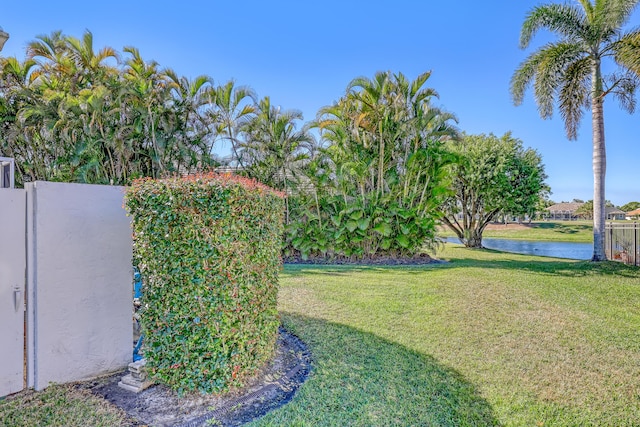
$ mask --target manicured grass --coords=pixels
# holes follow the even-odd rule
[[[310,345],[316,363],[312,375],[290,404],[254,423],[258,426],[372,425],[531,426],[640,426],[640,269],[609,263],[603,264],[472,250],[456,246],[441,254],[451,261],[446,264],[409,267],[287,266],[281,278],[280,302],[284,323]]]
[[[505,226],[498,224],[492,225],[484,231],[483,237],[529,240],[577,242],[589,243],[593,241],[593,221],[541,221],[523,225],[517,228],[511,228],[515,225]],[[442,227],[438,235],[445,237],[455,237],[455,235],[448,227]]]
[[[124,413],[87,391],[79,390],[67,385],[54,385],[41,392],[25,391],[9,397],[0,401],[0,427],[6,427],[57,426],[61,427],[100,426],[108,427],[133,425]]]

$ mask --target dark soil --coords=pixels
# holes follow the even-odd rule
[[[284,259],[284,264],[301,264],[344,265],[420,265],[443,262],[443,261],[435,259],[426,254],[422,253],[411,257],[403,257],[399,258],[390,256],[384,256],[380,255],[368,257],[361,259],[342,257],[331,258],[321,257],[305,259],[298,257],[289,257]]]
[[[181,396],[164,385],[155,385],[137,394],[120,388],[117,384],[126,372],[121,372],[110,376],[79,384],[78,387],[87,389],[118,407],[128,414],[132,420],[131,426],[160,426],[193,427],[206,425],[223,426],[239,426],[262,416],[288,402],[306,379],[311,369],[311,357],[303,342],[280,327],[275,355],[272,361],[246,384],[245,388],[234,390],[224,395],[210,395],[190,394]]]

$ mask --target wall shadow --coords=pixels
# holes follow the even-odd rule
[[[570,222],[566,224],[555,222],[537,222],[533,228],[537,228],[549,230],[564,234],[575,234],[582,230],[592,230],[593,226],[590,224],[577,224]]]
[[[468,267],[492,269],[511,269],[535,272],[542,274],[569,277],[579,277],[595,275],[612,275],[631,278],[640,278],[640,268],[617,262],[609,261],[596,263],[591,261],[575,260],[518,254],[491,249],[475,249],[460,247],[455,248],[455,256],[446,262],[433,267],[440,268],[459,268]],[[483,260],[476,257],[465,257],[465,251],[477,251],[489,254],[506,255],[507,257]]]
[[[422,425],[455,426],[495,426],[500,425],[487,401],[482,398],[476,387],[457,371],[441,364],[434,357],[416,352],[396,343],[348,326],[290,313],[282,313],[283,323],[286,328],[300,337],[308,346],[312,354],[313,366],[309,379],[299,390],[292,402],[276,411],[268,414],[254,425],[300,425],[319,426],[342,425],[393,426]]]
[[[288,270],[307,275],[316,275],[347,276],[355,272],[387,271],[391,269],[399,269],[405,274],[423,274],[425,270],[436,269],[476,268],[495,269],[510,269],[534,272],[541,274],[568,277],[579,277],[595,275],[612,275],[631,278],[640,278],[640,268],[618,262],[609,261],[597,263],[585,261],[518,254],[485,248],[481,249],[464,248],[460,245],[452,250],[456,252],[448,259],[428,264],[414,265],[359,265],[342,264],[338,265],[326,264],[286,264],[285,275]],[[476,252],[508,256],[503,258],[480,259],[476,256],[465,255],[465,252],[469,253]]]

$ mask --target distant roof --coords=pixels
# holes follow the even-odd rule
[[[640,215],[640,208],[633,210],[626,213],[627,215],[631,216]]]
[[[625,212],[615,207],[605,207],[605,212],[607,215],[610,214],[625,214]]]
[[[568,203],[558,203],[546,208],[546,210],[547,210],[551,212],[557,211],[555,212],[573,212],[583,205],[585,203],[570,202]]]

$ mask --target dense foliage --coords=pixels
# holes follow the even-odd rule
[[[202,392],[217,392],[239,383],[244,376],[253,372],[270,357],[274,349],[279,321],[277,315],[277,277],[281,262],[280,254],[284,205],[282,194],[252,180],[225,175],[212,174],[162,180],[143,179],[135,181],[126,194],[126,207],[132,218],[134,234],[134,262],[139,268],[145,283],[142,301],[141,322],[145,336],[144,353],[152,376],[178,390],[198,390]]]
[[[444,142],[456,136],[456,129],[452,126],[453,116],[433,106],[430,100],[438,94],[432,89],[423,87],[431,73],[424,73],[411,82],[402,73],[378,72],[373,79],[359,78],[352,81],[343,97],[335,104],[322,110],[316,124],[326,145],[317,151],[307,166],[308,176],[305,187],[298,192],[287,229],[288,246],[285,254],[290,256],[359,259],[384,255],[402,257],[415,255],[435,240],[435,225],[439,217],[439,206],[444,200],[447,190],[446,167],[453,159],[445,149]]]
[[[622,211],[629,212],[637,209],[640,208],[640,202],[636,201],[631,201],[633,202],[626,203],[626,204],[621,206],[620,208]]]
[[[112,184],[127,184],[139,177],[164,177],[177,173],[181,174],[205,171],[228,160],[234,166],[244,167],[249,175],[262,176],[257,173],[261,157],[255,155],[267,140],[263,136],[275,120],[295,128],[295,121],[301,118],[300,114],[272,108],[268,98],[261,100],[248,88],[229,82],[215,87],[212,79],[205,75],[190,79],[179,76],[170,69],[161,69],[154,61],[145,61],[137,49],[128,46],[122,54],[110,47],[94,50],[92,33],[86,32],[81,39],[55,32],[50,35],[42,35],[28,45],[25,59],[0,58],[0,155],[16,158],[16,182],[40,180]],[[218,159],[213,154],[214,147],[227,145],[232,149],[233,159]],[[279,143],[279,134],[272,133],[272,145]],[[301,139],[309,140],[308,134],[303,129]]]
[[[458,160],[452,167],[452,186],[453,194],[444,205],[445,215],[442,221],[454,231],[462,243],[469,247],[482,247],[482,234],[486,226],[501,212],[517,216],[522,215],[533,215],[548,189],[544,183],[546,177],[540,156],[535,150],[523,148],[522,142],[508,133],[499,138],[494,135],[465,135],[462,140],[450,145],[450,149],[457,154]]]
[[[285,200],[285,256],[353,259],[414,256],[436,242],[436,227],[451,189],[450,165],[458,161],[447,142],[458,139],[454,116],[433,105],[436,90],[424,87],[431,73],[423,73],[412,81],[401,73],[379,72],[372,78],[354,78],[339,101],[319,111],[315,122],[303,126],[301,112],[273,106],[269,97],[258,99],[252,89],[229,82],[216,86],[206,74],[189,80],[151,61],[145,61],[134,47],[126,47],[123,54],[107,46],[96,51],[90,31],[79,39],[56,32],[38,37],[28,45],[25,60],[0,57],[0,155],[16,158],[16,185],[28,180],[44,180],[127,185],[140,176],[157,178],[201,172],[220,167],[257,180],[289,195]],[[502,213],[529,213],[530,201],[523,196]],[[213,153],[227,147],[232,153],[222,160]],[[309,128],[316,127],[319,142]]]

